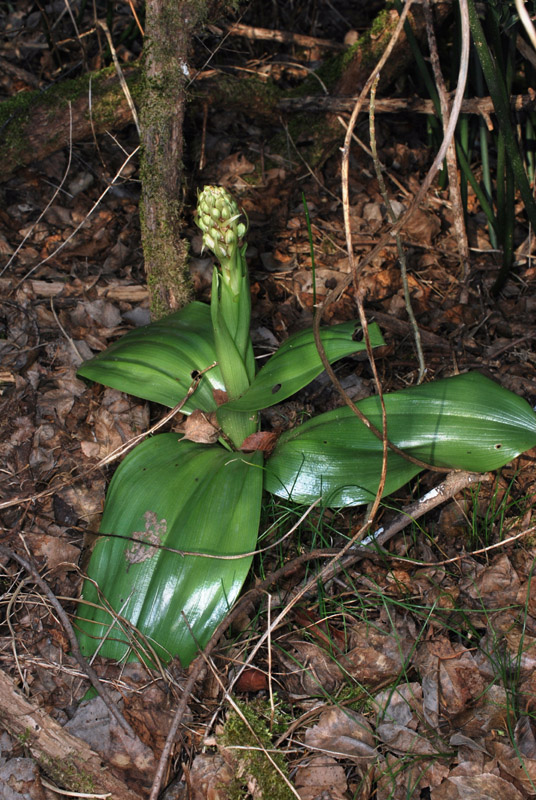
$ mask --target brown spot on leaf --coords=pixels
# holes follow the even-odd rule
[[[144,532],[136,531],[131,534],[133,540],[127,548],[125,552],[125,557],[129,565],[140,563],[150,558],[155,551],[155,547],[161,544],[167,531],[167,521],[163,519],[159,521],[155,512],[151,511],[144,512],[145,526]]]
[[[226,391],[218,389],[213,389],[212,391],[213,397],[218,407],[229,401],[228,400],[228,395]]]

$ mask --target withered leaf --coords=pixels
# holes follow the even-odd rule
[[[250,435],[242,442],[241,449],[245,452],[261,451],[269,455],[274,448],[279,435],[273,432],[260,431]]]
[[[206,444],[212,444],[218,441],[221,431],[217,423],[216,412],[206,412],[196,409],[192,413],[186,420],[183,427],[184,433],[184,438],[194,442]]]
[[[307,764],[298,767],[295,781],[295,785],[301,800],[314,800],[319,797],[328,797],[332,800],[344,800],[347,787],[346,777],[344,768],[332,757],[321,755],[310,759]]]
[[[363,715],[347,708],[333,706],[323,711],[317,724],[305,732],[305,744],[334,756],[349,757],[355,760],[369,762],[377,758],[375,743],[371,725]]]

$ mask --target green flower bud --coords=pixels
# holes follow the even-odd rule
[[[225,188],[218,186],[206,186],[198,197],[198,204],[196,218],[196,223],[203,233],[203,246],[212,251],[217,258],[222,262],[222,267],[229,271],[236,260],[236,251],[247,231],[247,226],[244,222],[240,222],[241,213],[236,201]]]

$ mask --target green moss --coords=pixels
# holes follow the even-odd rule
[[[122,91],[119,83],[110,85],[110,78],[115,75],[115,67],[109,67],[89,75],[85,74],[73,79],[63,81],[43,91],[32,91],[22,92],[0,103],[0,130],[2,130],[2,144],[0,148],[0,156],[9,157],[10,161],[15,167],[26,162],[26,155],[33,146],[29,140],[28,132],[37,111],[45,114],[48,119],[53,120],[59,111],[65,111],[69,103],[74,104],[81,98],[88,98],[90,87],[94,97],[99,97],[99,103],[94,103],[93,111],[95,126],[110,125],[115,121],[118,96]],[[139,70],[130,68],[127,82],[136,95],[139,78]],[[61,146],[61,130],[58,134],[58,141]]]
[[[380,11],[373,21],[370,27],[370,35],[372,38],[376,38],[384,33],[391,25],[390,10],[392,8],[392,4],[387,4],[385,8]]]
[[[257,782],[260,796],[271,800],[290,800],[294,795],[278,771],[260,748],[260,745],[270,751],[270,756],[284,775],[288,777],[288,770],[282,754],[273,752],[272,736],[285,731],[290,718],[277,707],[272,733],[269,726],[271,711],[269,704],[265,701],[255,701],[247,703],[237,703],[244,718],[234,711],[230,713],[225,724],[220,740],[225,747],[252,748],[231,751],[238,764],[237,772],[244,778],[236,777],[228,789],[229,800],[242,800],[248,793],[244,786],[249,775]]]
[[[42,756],[38,761],[40,766],[50,778],[60,786],[75,792],[84,793],[95,793],[96,789],[93,776],[82,769],[70,759],[61,759],[51,758],[47,756]]]
[[[178,307],[186,305],[191,299],[192,288],[188,268],[188,243],[184,240],[175,241],[175,236],[169,237],[162,234],[155,237],[144,227],[144,234],[143,241],[145,264],[151,268],[147,272],[147,283],[150,295],[151,315],[154,320],[158,319],[170,313],[172,304]],[[180,223],[176,222],[179,230]]]
[[[242,107],[250,114],[256,112],[265,117],[270,115],[275,111],[278,102],[283,93],[271,80],[264,81],[255,76],[249,76],[245,78],[238,78],[234,76],[221,74],[218,78],[217,86],[219,107],[224,108],[227,104],[233,108]]]

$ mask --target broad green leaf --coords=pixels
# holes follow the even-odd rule
[[[284,400],[304,387],[318,376],[324,368],[317,350],[312,329],[307,329],[290,336],[260,370],[249,388],[241,397],[226,404],[226,408],[241,411],[257,411],[274,405]],[[353,321],[339,324],[320,330],[321,336],[328,360],[332,363],[343,357],[365,350],[365,343],[354,339],[356,332],[361,330],[357,322]],[[386,344],[376,323],[369,325],[369,334],[373,348]]]
[[[209,305],[198,302],[193,302],[179,311],[146,326],[131,331],[94,358],[84,363],[78,370],[78,375],[141,398],[159,403],[172,408],[184,397],[192,381],[192,373],[206,368],[216,361]],[[224,389],[220,372],[217,366],[206,373],[194,395],[182,409],[187,413],[197,407],[205,412],[217,409],[211,389]]]
[[[134,659],[142,646],[134,628],[146,636],[163,662],[177,655],[184,666],[188,665],[198,650],[206,645],[216,627],[232,606],[246,578],[252,558],[224,558],[254,551],[257,538],[261,504],[263,472],[261,454],[241,455],[229,453],[218,445],[209,446],[178,439],[176,434],[168,433],[146,440],[128,455],[114,475],[108,493],[99,537],[90,561],[77,622],[81,650],[87,657],[98,651],[101,656],[117,659]],[[203,554],[210,557],[178,554],[158,546]],[[118,622],[103,606],[108,606],[131,625]]]
[[[479,373],[468,373],[385,395],[389,440],[409,454],[432,465],[478,472],[497,469],[536,444],[536,415],[527,402]],[[266,466],[265,488],[272,493],[303,503],[309,503],[321,496],[329,506],[356,505],[369,502],[374,498],[380,479],[382,459],[382,444],[348,408],[344,407],[319,416],[282,435]],[[421,470],[416,466],[390,451],[384,496],[394,492]],[[370,397],[357,404],[371,422],[381,429],[381,411],[378,397]]]

